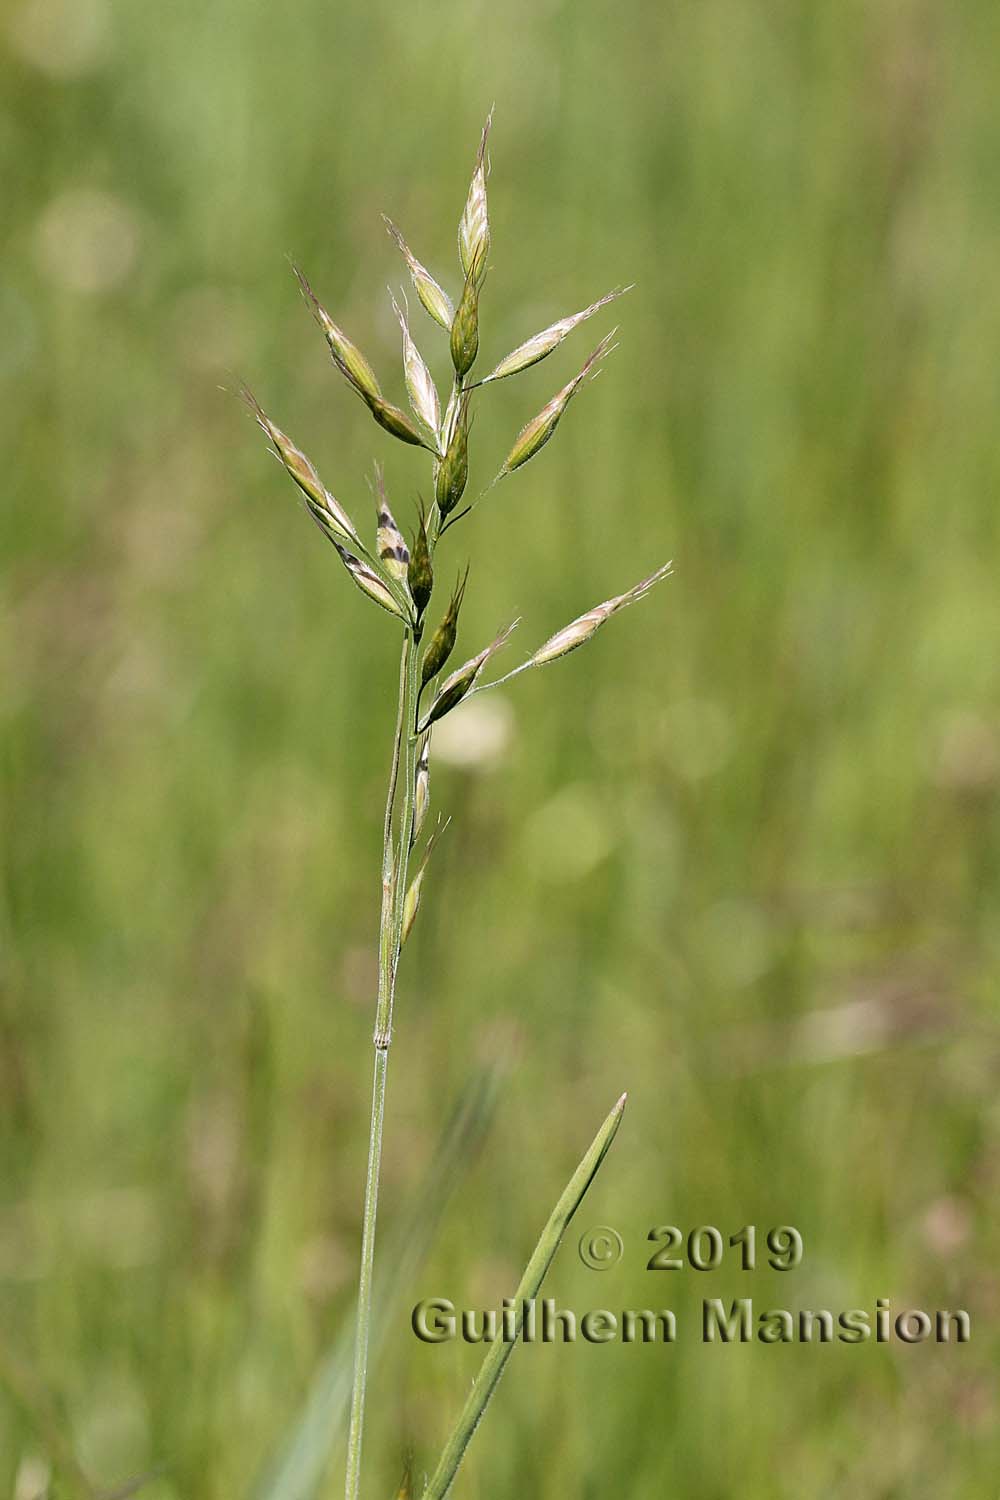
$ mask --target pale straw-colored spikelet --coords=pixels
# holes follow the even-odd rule
[[[441,423],[441,431],[442,449],[446,452],[453,439],[463,399],[465,394],[456,382],[450,392]]]
[[[422,738],[418,752],[414,784],[414,806],[411,845],[418,839],[430,806],[430,753],[431,731],[428,731]]]
[[[439,444],[439,432],[441,425],[440,405],[437,391],[431,374],[412,338],[406,313],[390,292],[390,297],[402,334],[404,375],[410,402],[417,417],[432,436],[436,449]]]
[[[344,564],[352,578],[362,592],[390,613],[405,621],[407,616],[386,583],[373,568],[363,561],[334,539],[334,544]]]
[[[672,572],[672,563],[668,562],[631,589],[600,604],[578,617],[551,637],[533,653],[526,666],[534,666],[546,664],[568,654],[589,641],[613,614],[644,597],[654,585]]]
[[[303,493],[315,518],[330,534],[352,542],[359,541],[358,534],[350,518],[335,498],[325,487],[311,461],[264,412],[249,387],[243,385],[240,393],[262,430],[270,440],[281,463]]]
[[[430,707],[418,726],[418,733],[422,733],[434,722],[456,707],[469,693],[486,664],[506,643],[519,621],[515,620],[488,645],[449,675],[439,689]]]
[[[631,290],[633,286],[626,286],[612,291],[575,314],[564,317],[524,342],[504,358],[480,383],[484,385],[523,371],[540,362],[553,352],[574,329],[622,295]]]
[[[387,229],[405,259],[414,288],[421,303],[428,313],[445,331],[449,331],[454,317],[454,307],[448,295],[426,268],[414,256],[397,226],[384,214],[383,219]]]
[[[376,469],[377,490],[376,506],[377,514],[376,549],[378,559],[387,574],[399,582],[406,582],[410,557],[408,547],[390,508],[386,494],[381,468]]]
[[[475,166],[459,228],[459,247],[461,263],[466,276],[478,285],[485,274],[490,238],[486,183],[488,174],[487,147],[492,121],[492,110],[483,128]]]
[[[570,401],[587,378],[593,373],[598,362],[610,352],[617,329],[613,329],[601,342],[591,354],[581,369],[546,405],[543,409],[522,428],[500,471],[499,477],[512,472],[526,463],[538,453],[552,437]]]
[[[383,397],[379,383],[367,359],[334,321],[316,297],[307,278],[299,267],[292,265],[300,286],[326,339],[335,366],[369,408],[374,419],[383,429],[407,444],[430,447],[404,412]],[[436,452],[436,446],[430,450]]]
[[[553,635],[526,660],[505,675],[487,684],[474,684],[465,696],[471,696],[505,684],[534,667],[544,665],[569,654],[588,642],[613,614],[643,598],[657,583],[671,574],[673,570],[672,562],[667,562],[629,590],[602,603],[585,612]]]
[[[441,834],[448,828],[450,818],[437,827],[429,839],[416,874],[407,891],[404,899],[400,943],[401,948],[405,944],[411,932],[420,907],[424,878],[431,855]]]
[[[303,294],[310,305],[314,315],[326,339],[334,363],[357,393],[368,403],[381,401],[381,389],[372,369],[364,355],[335,322],[317,298],[304,272],[298,266],[293,264],[293,269]]]

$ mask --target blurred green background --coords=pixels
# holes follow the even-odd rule
[[[5,457],[4,954],[0,1031],[0,1494],[82,1494],[73,1458],[100,1487],[159,1466],[150,1500],[262,1495],[352,1307],[367,1126],[378,853],[397,649],[395,626],[352,589],[239,405],[219,389],[243,375],[356,517],[375,454],[407,524],[427,466],[377,430],[331,368],[284,260],[291,251],[399,401],[398,333],[384,289],[404,275],[378,216],[385,209],[454,294],[455,234],[482,120],[494,99],[491,272],[482,301],[483,367],[531,333],[624,280],[638,288],[543,365],[484,399],[475,428],[475,484],[489,480],[515,433],[616,320],[622,345],[539,458],[448,538],[442,577],[473,559],[461,644],[471,652],[517,612],[523,649],[673,555],[677,575],[581,653],[455,715],[435,754],[434,809],[452,815],[403,971],[390,1083],[381,1247],[419,1242],[425,1177],[453,1106],[478,1068],[495,1068],[496,1107],[482,1151],[464,1157],[430,1251],[407,1270],[372,1384],[365,1493],[390,1494],[407,1444],[428,1468],[479,1363],[475,1347],[418,1345],[407,1310],[422,1295],[483,1309],[511,1292],[542,1221],[605,1111],[624,1087],[632,1098],[618,1142],[575,1227],[617,1226],[626,1259],[603,1276],[581,1266],[571,1232],[546,1289],[572,1308],[675,1307],[683,1330],[674,1349],[583,1346],[519,1350],[455,1493],[488,1496],[977,1497],[996,1492],[1000,1034],[997,1025],[1000,274],[1000,15],[986,0],[829,0],[373,4],[9,0],[0,17],[0,429]],[[700,1297],[748,1295],[761,1307],[968,1307],[969,1347],[703,1348],[696,1333]],[[649,1227],[797,1224],[807,1249],[798,1272],[647,1273]],[[414,332],[443,382],[445,342],[415,308]],[[337,1455],[316,1486],[285,1483],[282,1500],[340,1492]]]

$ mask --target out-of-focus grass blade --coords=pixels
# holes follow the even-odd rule
[[[494,1114],[503,1068],[495,1065],[476,1073],[465,1089],[438,1146],[410,1217],[401,1223],[379,1260],[391,1270],[379,1297],[373,1329],[372,1352],[376,1356],[403,1287],[410,1281],[429,1249],[447,1203],[488,1132]],[[344,1433],[349,1408],[353,1367],[354,1340],[353,1317],[348,1319],[318,1371],[302,1411],[278,1453],[255,1488],[255,1500],[312,1500],[336,1445]]]
[[[516,1338],[510,1341],[494,1341],[486,1354],[480,1371],[439,1461],[421,1500],[443,1500],[449,1490],[470,1442],[501,1377],[507,1361],[522,1331],[524,1304],[536,1296],[568,1224],[584,1196],[615,1136],[623,1114],[627,1096],[623,1094],[611,1111],[572,1177],[552,1213],[530,1258],[515,1295],[516,1313]]]

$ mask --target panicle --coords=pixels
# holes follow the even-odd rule
[[[433,723],[455,708],[471,690],[485,665],[504,646],[518,623],[516,619],[488,645],[449,676],[441,686],[430,707],[418,726],[418,733],[422,733]]]
[[[644,597],[656,584],[672,572],[672,562],[667,563],[629,590],[596,606],[565,626],[535,651],[526,666],[534,666],[546,664],[568,654],[587,642],[613,614]]]
[[[433,572],[430,547],[427,534],[425,510],[421,502],[418,513],[418,522],[408,566],[408,580],[409,590],[418,614],[418,618],[422,616],[431,597],[433,586]]]
[[[459,394],[450,402],[442,432],[444,455],[435,470],[435,496],[442,517],[447,516],[456,506],[464,493],[468,478],[468,445],[470,392],[466,391]]]
[[[441,420],[438,394],[428,367],[417,349],[411,335],[406,315],[390,293],[393,308],[400,325],[403,341],[403,359],[405,380],[411,404],[416,415],[433,438],[435,447],[438,448],[438,436]]]
[[[488,172],[487,147],[492,118],[491,110],[483,129],[474,170],[459,228],[459,246],[461,262],[466,277],[480,285],[485,272],[490,240],[486,185]]]
[[[523,343],[505,357],[481,383],[486,384],[523,371],[544,359],[578,326],[610,303],[631,290],[630,285],[612,291],[575,314],[562,318]]]
[[[456,642],[458,620],[468,579],[468,567],[464,576],[456,585],[445,613],[424,654],[421,667],[421,689],[439,673],[450,657]]]
[[[334,544],[346,568],[361,591],[390,613],[407,622],[407,616],[383,579],[367,564],[334,539]]]
[[[249,387],[245,385],[241,389],[241,396],[252,412],[259,425],[273,445],[284,467],[303,493],[318,522],[330,533],[356,543],[359,539],[352,521],[334,497],[323,485],[315,468],[309,459],[264,412]]]
[[[537,454],[553,435],[569,402],[600,360],[608,353],[617,329],[613,329],[601,342],[589,357],[580,371],[547,404],[541,411],[522,428],[500,471],[500,477],[522,466]]]
[[[450,299],[434,278],[412,253],[399,229],[387,216],[382,215],[387,229],[405,259],[414,288],[421,303],[430,316],[446,331],[450,330],[454,314],[454,309]]]
[[[292,265],[303,294],[311,305],[315,317],[325,337],[335,364],[357,393],[369,404],[381,400],[380,386],[368,362],[360,351],[334,321],[317,299],[307,278],[300,267]]]

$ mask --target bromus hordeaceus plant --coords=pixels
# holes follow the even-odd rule
[[[448,336],[452,384],[444,404],[412,333],[406,297],[391,300],[401,329],[404,379],[413,417],[386,399],[369,362],[321,304],[304,274],[296,268],[300,286],[326,339],[334,365],[386,433],[430,453],[432,503],[420,502],[409,544],[394,516],[379,469],[375,472],[375,541],[369,547],[354,520],[324,485],[312,464],[244,388],[243,396],[357,588],[396,620],[401,634],[398,699],[384,818],[371,1121],[364,1207],[353,1381],[347,1451],[346,1500],[358,1500],[371,1319],[372,1281],[387,1077],[400,953],[417,917],[437,828],[425,835],[429,810],[433,725],[469,698],[529,670],[552,662],[585,644],[613,614],[641,598],[671,570],[669,563],[565,625],[505,676],[482,682],[494,656],[506,646],[517,620],[442,679],[455,648],[469,570],[459,576],[433,629],[428,624],[437,581],[438,549],[446,533],[478,503],[463,503],[469,477],[469,437],[473,403],[487,387],[547,360],[573,331],[629,288],[620,288],[525,340],[479,381],[472,379],[480,342],[479,305],[488,267],[491,236],[487,197],[489,120],[486,120],[459,228],[460,290],[455,302],[412,252],[399,229],[387,218],[387,228],[402,254],[419,304]],[[617,1131],[625,1101],[622,1095],[597,1133],[543,1231],[516,1293],[517,1306],[536,1294],[564,1231]],[[424,1494],[429,1500],[445,1496],[514,1345],[499,1342],[492,1346]],[[579,370],[522,428],[492,484],[518,471],[549,442],[573,397],[598,370],[612,345],[614,331],[600,341]]]

